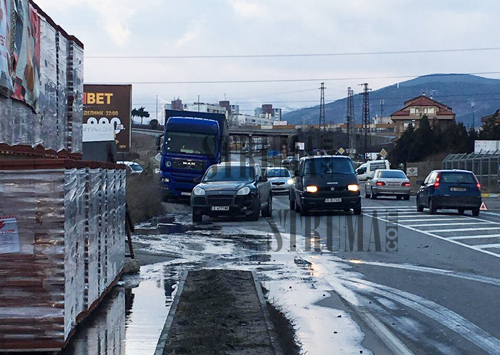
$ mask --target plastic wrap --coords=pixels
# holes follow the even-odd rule
[[[68,124],[68,108],[67,85],[68,53],[68,41],[60,32],[57,35],[58,70],[57,91],[57,125],[59,134],[58,137],[58,151],[67,148],[69,139]]]
[[[99,301],[120,273],[123,267],[125,238],[124,223],[125,193],[124,189],[125,179],[124,171],[100,168],[91,169],[83,166],[78,168],[20,170],[0,170],[0,223],[0,230],[7,222],[17,227],[0,246],[0,324],[9,324],[9,330],[0,332],[0,349],[40,349],[63,345],[82,316]],[[42,165],[54,166],[53,160],[46,160]],[[37,165],[34,161],[21,163],[31,167]],[[12,166],[20,166],[19,162],[14,162]],[[8,162],[0,165],[4,169]]]
[[[57,98],[57,88],[58,76],[57,69],[57,43],[56,45],[57,32],[55,28],[42,18],[41,21],[41,56],[43,59],[40,70],[41,82],[39,102],[39,112],[43,118],[40,123],[41,133],[40,137],[35,137],[35,144],[41,144],[45,147],[49,147],[56,150],[64,148],[60,143],[61,128],[58,124]]]
[[[84,54],[83,50],[75,41],[71,41],[70,43],[72,50],[72,79],[73,77],[72,85],[72,92],[73,98],[71,110],[72,114],[71,122],[72,138],[72,147],[71,151],[74,153],[81,153],[83,145],[82,139],[83,129],[83,103],[84,81],[83,72]]]

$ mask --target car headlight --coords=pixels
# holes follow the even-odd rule
[[[287,182],[288,185],[293,185],[294,181],[293,179],[288,179]]]
[[[355,184],[350,184],[352,185],[348,185],[348,188],[347,186],[348,191],[354,192],[358,192],[360,188],[359,189],[359,185]]]
[[[313,185],[309,186],[307,186],[306,189],[307,192],[312,193],[316,193],[318,191],[318,187]]]
[[[239,190],[238,189],[237,195],[246,195],[250,194],[251,191],[249,187],[244,187]]]
[[[204,189],[198,186],[196,186],[193,190],[193,195],[201,196],[206,195],[206,193]]]
[[[169,181],[169,178],[162,178],[161,181],[167,183],[169,183],[170,179]]]

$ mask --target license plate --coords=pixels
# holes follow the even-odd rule
[[[337,203],[342,202],[342,199],[340,198],[327,198],[329,199],[325,199],[325,203]]]
[[[459,192],[465,192],[466,190],[466,188],[460,187],[452,187],[451,186],[450,191]]]
[[[211,209],[213,211],[229,211],[229,206],[212,206]]]
[[[191,196],[191,193],[189,192],[181,192],[181,196]]]
[[[399,183],[390,183],[387,185],[392,186],[401,186],[401,184]]]

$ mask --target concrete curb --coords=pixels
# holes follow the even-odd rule
[[[180,299],[184,286],[188,274],[187,270],[181,273],[180,280],[177,289],[175,297],[170,309],[163,329],[160,335],[154,355],[163,355],[167,340],[170,329],[173,323],[174,318]]]

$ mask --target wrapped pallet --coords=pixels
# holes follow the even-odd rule
[[[116,186],[124,187],[123,171],[107,165],[96,169],[96,164],[68,160],[54,159],[48,160],[14,161],[0,162],[0,262],[3,266],[0,270],[0,350],[43,350],[63,348],[79,322],[93,309],[119,278],[123,268],[125,235],[120,232],[125,219],[119,221],[118,214],[121,191],[117,191]],[[101,215],[113,217],[105,224],[99,224]],[[105,189],[100,181],[113,181]],[[99,269],[105,260],[105,274]],[[99,193],[106,195],[106,200]]]

